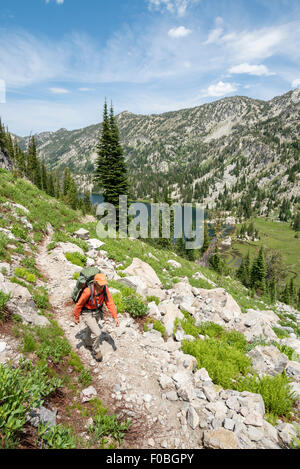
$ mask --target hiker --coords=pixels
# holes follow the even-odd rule
[[[76,304],[74,311],[75,324],[79,324],[80,314],[88,330],[87,337],[87,346],[91,347],[94,358],[98,361],[102,361],[103,357],[100,348],[99,340],[101,332],[98,322],[101,316],[102,308],[105,303],[110,313],[114,319],[116,327],[120,326],[117,317],[117,310],[107,286],[108,282],[105,274],[96,274],[94,280],[90,287],[85,288],[82,293],[79,300]]]

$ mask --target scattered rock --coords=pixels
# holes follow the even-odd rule
[[[189,406],[186,417],[186,420],[187,422],[194,431],[198,426],[199,424],[199,417],[196,411],[193,406]]]
[[[279,351],[278,348],[273,345],[269,346],[258,346],[251,350],[248,355],[251,359],[254,369],[258,371],[259,375],[267,374],[273,376],[279,373],[281,374],[286,367],[289,361],[288,357],[284,354]]]
[[[203,440],[203,444],[205,448],[210,449],[239,449],[238,441],[236,435],[232,432],[224,428],[220,428],[218,429],[204,432]]]
[[[50,427],[56,426],[56,421],[57,411],[54,412],[49,410],[42,406],[40,408],[32,409],[27,416],[27,421],[33,426],[37,428],[41,423],[47,424]]]
[[[89,236],[89,231],[86,230],[82,228],[81,227],[78,231],[74,232],[74,236],[80,239],[84,240],[88,240],[90,235]]]
[[[81,397],[82,403],[89,402],[89,401],[97,396],[97,392],[95,388],[93,386],[89,386],[89,387],[84,389],[81,393]]]

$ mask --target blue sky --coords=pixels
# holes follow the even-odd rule
[[[228,96],[241,95],[266,100],[300,86],[300,0],[78,0],[1,0],[0,21],[0,115],[11,132],[23,135],[49,130],[80,128],[101,121],[104,98],[112,100],[117,113],[127,110],[139,114],[158,113],[196,106]],[[3,82],[6,88],[6,103],[3,98]]]

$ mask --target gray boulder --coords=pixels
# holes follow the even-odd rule
[[[79,230],[74,233],[74,236],[80,239],[84,240],[88,240],[90,236],[88,231],[82,228],[79,229]]]
[[[50,427],[52,427],[56,426],[56,419],[57,411],[51,411],[42,406],[41,407],[34,409],[31,410],[27,416],[27,421],[33,426],[37,428],[40,424],[45,424]]]
[[[272,345],[267,347],[263,346],[258,346],[251,350],[248,355],[251,359],[254,369],[258,371],[259,375],[267,374],[273,376],[279,373],[281,374],[287,366],[289,360],[287,356],[279,351],[277,347]]]
[[[286,370],[287,375],[291,377],[295,382],[300,383],[300,363],[298,362],[293,361],[289,361],[287,365]]]

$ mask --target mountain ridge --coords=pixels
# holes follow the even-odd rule
[[[266,171],[270,171],[270,178],[267,184],[268,193],[265,206],[272,199],[273,183],[280,174],[284,180],[287,172],[299,161],[300,151],[296,144],[300,137],[300,88],[268,101],[258,100],[243,96],[228,97],[198,106],[160,114],[142,115],[124,111],[116,116],[122,142],[135,195],[139,198],[153,198],[156,193],[162,193],[162,188],[168,185],[176,201],[202,201],[212,206],[216,205],[216,200],[224,194],[225,187],[232,189],[235,184],[240,184],[245,175],[249,180],[257,178],[258,182],[264,179]],[[69,167],[77,180],[80,187],[92,188],[92,174],[97,155],[96,150],[97,142],[100,134],[101,124],[96,124],[83,128],[70,131],[62,129],[52,133],[45,132],[35,135],[40,155],[52,169]],[[279,193],[284,189],[288,198],[299,197],[300,193],[297,182],[295,191],[285,179],[283,184],[277,184]],[[24,149],[28,143],[28,137],[22,138],[18,137],[19,143]],[[240,197],[241,192],[237,190],[232,199]],[[237,168],[235,177],[229,174]],[[199,185],[207,188],[204,192]],[[296,167],[296,179],[299,172]]]

